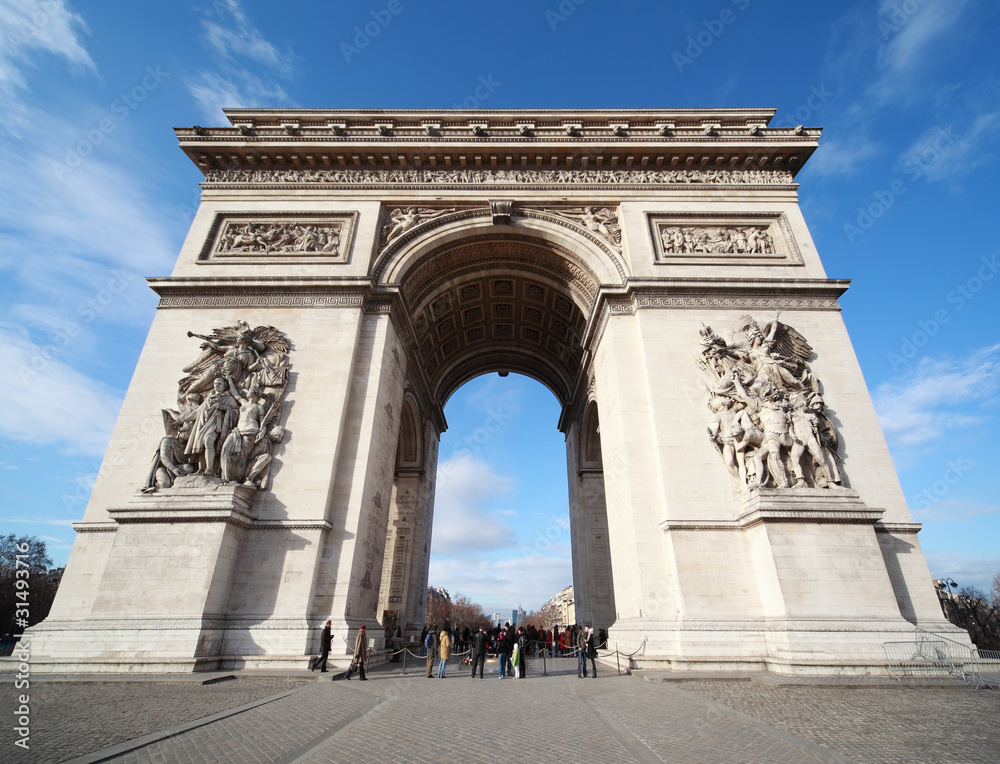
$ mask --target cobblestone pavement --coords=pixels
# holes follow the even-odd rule
[[[913,762],[932,762],[936,764],[996,764],[1000,759],[1000,692],[959,687],[954,688],[772,687],[759,682],[685,682],[681,689],[704,697],[867,764],[909,764]]]
[[[32,682],[28,691],[30,702],[30,751],[25,755],[19,747],[14,747],[8,720],[16,706],[12,705],[20,692],[13,689],[13,678],[3,677],[4,691],[0,695],[4,700],[2,732],[5,741],[0,751],[0,762],[59,762],[157,731],[304,686],[302,681],[271,679],[227,681],[209,685],[193,684],[156,684],[131,682],[118,684],[77,684]]]
[[[343,762],[439,762],[450,759],[475,762],[512,758],[540,762],[755,762],[832,764],[902,762],[917,764],[997,762],[1000,749],[1000,694],[960,688],[785,687],[747,681],[646,682],[605,669],[597,679],[576,679],[574,659],[548,662],[549,677],[540,675],[541,662],[531,662],[527,679],[498,681],[495,661],[487,664],[487,679],[470,678],[466,669],[450,665],[446,681],[425,678],[422,665],[410,665],[405,677],[396,663],[373,671],[369,682],[333,680],[303,673],[293,678],[242,678],[213,685],[135,682],[117,684],[33,683],[31,690],[31,751],[26,754],[14,747],[9,723],[5,723],[0,761],[62,762],[85,754],[85,762],[264,762],[280,764]]]

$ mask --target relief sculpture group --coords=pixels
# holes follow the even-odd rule
[[[708,434],[732,475],[738,479],[741,490],[761,488],[835,488],[843,482],[838,462],[838,434],[826,412],[819,382],[813,375],[807,362],[813,350],[799,332],[775,318],[763,328],[751,317],[744,315],[730,327],[730,341],[726,341],[706,325],[701,329],[702,349],[697,361],[711,379],[709,406],[712,416]]]
[[[288,340],[279,330],[269,326],[252,327],[241,321],[237,325],[214,330],[211,335],[187,334],[203,340],[200,357],[182,370],[187,374],[178,383],[178,410],[162,410],[166,433],[155,453],[143,491],[149,493],[174,487],[178,479],[198,475],[224,483],[266,490],[269,483],[273,448],[284,439],[285,433],[279,422],[288,380]]]

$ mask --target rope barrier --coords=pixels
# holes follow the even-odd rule
[[[547,652],[549,657],[565,659],[576,657],[578,653],[578,648],[572,646],[563,648],[537,643],[535,655],[528,655],[524,657],[535,659],[541,658],[543,663],[543,675],[548,675],[545,661]],[[371,650],[391,660],[399,655],[403,655],[401,674],[406,675],[406,654],[419,659],[426,659],[427,655],[414,652],[408,645],[398,650],[385,649],[380,651]],[[623,657],[630,659],[642,650],[646,644],[649,637],[644,637],[638,648],[630,653],[624,653],[616,648],[603,657]],[[474,649],[470,648],[464,651],[453,651],[448,660],[472,654]],[[492,656],[494,660],[498,657],[499,653],[494,651],[487,651],[487,656]],[[608,646],[606,641],[601,649],[607,650]],[[346,644],[350,644],[345,636],[341,635]],[[619,660],[618,667],[619,675],[621,671]]]
[[[631,653],[622,653],[617,648],[611,653],[619,655],[623,657],[630,658],[640,652],[646,644],[648,637],[644,637],[644,638],[637,649]]]

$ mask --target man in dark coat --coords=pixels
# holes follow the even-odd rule
[[[322,674],[327,672],[327,661],[331,648],[332,638],[331,631],[332,621],[328,619],[321,634],[320,656],[313,661],[310,670],[313,671],[319,665]]]
[[[529,640],[526,632],[524,628],[519,628],[517,634],[518,656],[518,661],[517,668],[520,670],[515,674],[520,678],[526,678],[526,672],[528,645]]]
[[[488,642],[486,633],[481,626],[478,631],[472,639],[473,647],[472,677],[474,678],[476,674],[476,669],[478,665],[480,678],[483,678],[483,674]]]
[[[437,625],[432,625],[425,638],[424,645],[426,652],[426,674],[427,678],[433,678],[432,672],[438,648]]]
[[[587,655],[587,632],[581,628],[577,633],[576,638],[576,649],[578,660],[578,678],[588,678],[586,663]]]
[[[596,665],[597,649],[595,636],[593,628],[589,624],[586,628],[587,639],[586,637],[586,656],[591,660],[592,677],[596,679]]]

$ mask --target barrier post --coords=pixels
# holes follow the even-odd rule
[[[402,666],[402,676],[405,676],[406,666],[406,659],[408,650],[404,645],[403,649]]]
[[[616,661],[617,665],[618,675],[621,675],[620,662],[620,654],[619,654],[617,642],[616,643],[615,651],[616,657]]]

